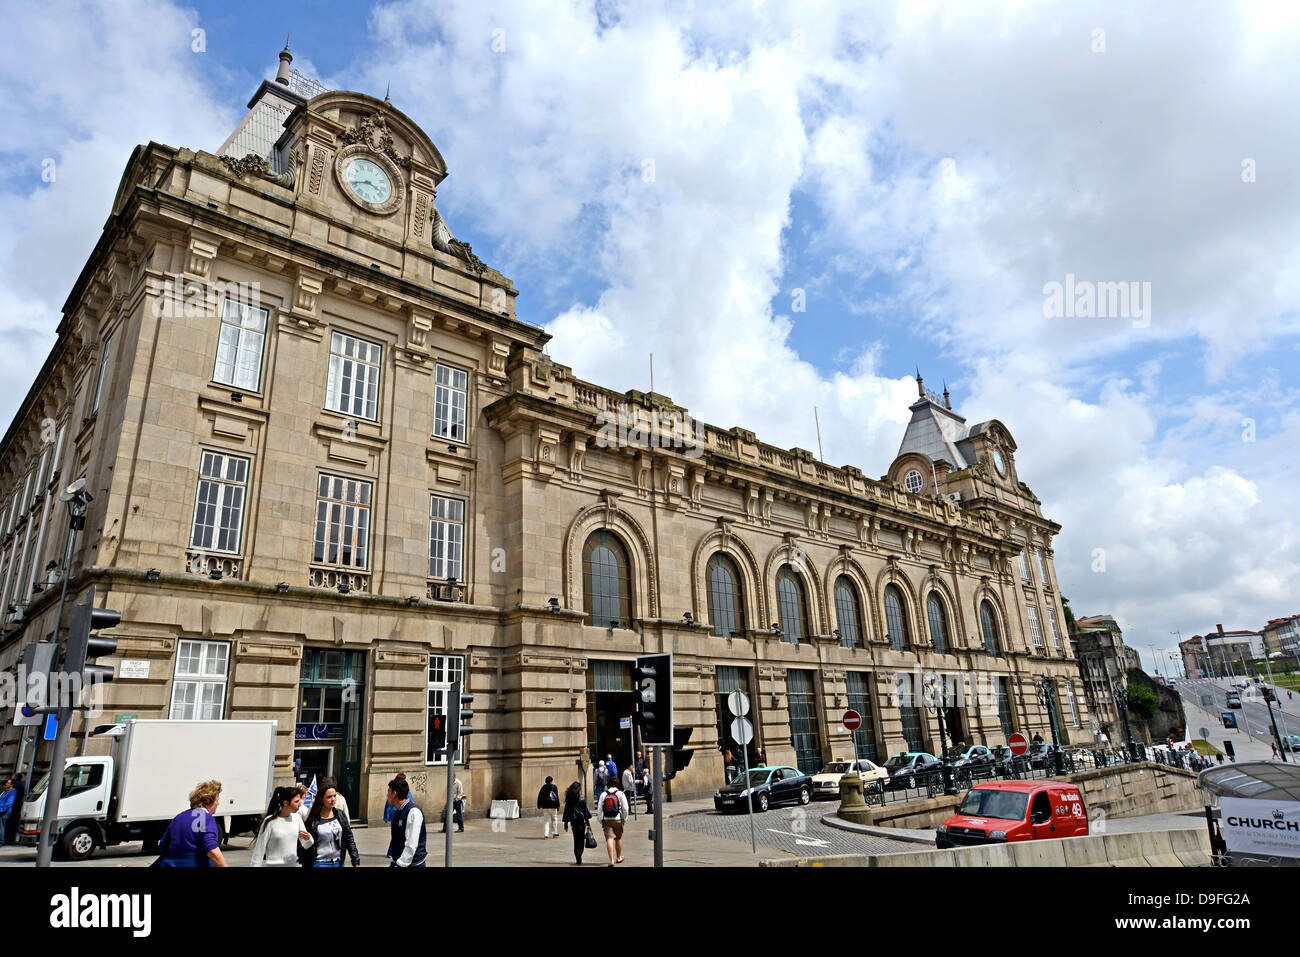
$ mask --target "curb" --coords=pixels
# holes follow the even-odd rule
[[[896,841],[934,846],[934,839],[917,836],[913,831],[904,831],[897,829],[862,825],[842,819],[836,814],[832,813],[821,817],[822,823],[832,828]]]

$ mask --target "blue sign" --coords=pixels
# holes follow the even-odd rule
[[[44,727],[43,740],[52,741],[57,738],[58,730],[58,718],[56,713],[49,713],[46,717],[46,721]]]
[[[326,724],[297,723],[295,727],[295,738],[299,740],[322,740],[343,738],[343,725],[334,723]]]
[[[1222,712],[1221,715],[1224,727],[1227,728],[1237,728],[1236,715],[1232,712]]]

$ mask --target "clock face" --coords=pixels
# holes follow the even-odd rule
[[[993,460],[996,468],[999,474],[1005,476],[1006,472],[1005,463],[1000,450],[994,448],[993,453]]]
[[[357,197],[369,204],[380,205],[388,201],[392,194],[392,183],[383,168],[371,160],[363,158],[356,158],[349,161],[345,169],[344,178],[347,184]]]

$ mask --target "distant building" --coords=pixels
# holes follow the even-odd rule
[[[1210,676],[1210,668],[1208,654],[1204,637],[1198,635],[1179,643],[1185,675],[1189,678],[1201,678]]]
[[[1070,630],[1070,638],[1083,680],[1088,707],[1098,723],[1098,730],[1114,743],[1122,739],[1122,723],[1114,698],[1113,689],[1116,683],[1123,681],[1129,670],[1140,667],[1140,661],[1136,651],[1123,643],[1122,631],[1111,615],[1100,615],[1076,619]]]
[[[1245,674],[1248,669],[1248,661],[1265,657],[1264,640],[1259,632],[1247,630],[1237,630],[1225,631],[1222,624],[1216,624],[1216,631],[1204,636],[1210,664],[1211,676],[1221,676],[1231,674]]]
[[[1300,614],[1282,618],[1271,619],[1261,631],[1266,654],[1300,655]]]

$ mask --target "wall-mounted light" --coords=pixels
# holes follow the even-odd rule
[[[340,579],[337,589],[340,594],[345,595],[349,594],[351,587],[349,583],[346,579]]]
[[[558,597],[552,597],[548,599],[548,604],[552,613],[557,613],[560,609],[560,603]]]
[[[218,581],[222,579],[223,575],[222,569],[218,566],[213,566],[209,571],[208,576],[211,580]]]
[[[290,587],[287,582],[280,582],[275,585],[277,593],[283,594],[288,592]]]
[[[609,625],[610,631],[618,627],[619,627],[620,622],[616,619],[614,620],[610,620]]]
[[[449,443],[447,447],[449,453],[454,454],[458,454],[458,446],[450,444]]]
[[[685,623],[689,625],[694,623],[694,621],[692,612],[687,611],[683,613],[683,619]]]
[[[783,633],[779,624],[774,622],[770,627],[771,634],[775,636],[779,636]]]
[[[421,600],[419,596],[408,596],[406,603],[409,607],[414,607],[418,605]]]
[[[147,569],[146,576],[147,580],[153,582],[160,580],[161,574],[160,570],[156,568]]]
[[[230,395],[231,402],[240,403],[242,402],[243,394],[239,392],[232,392]]]

